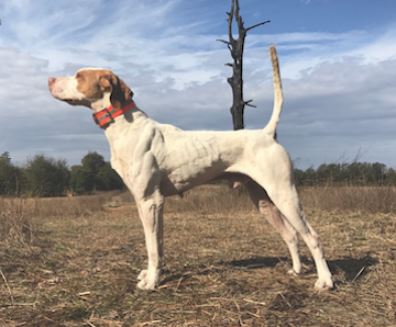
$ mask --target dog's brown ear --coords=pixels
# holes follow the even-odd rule
[[[116,82],[116,76],[111,73],[103,75],[99,79],[99,87],[102,92],[112,92],[113,88],[113,84],[117,83]]]
[[[110,99],[113,107],[118,109],[124,106],[133,99],[133,93],[127,85],[118,77],[114,74],[110,73],[100,77],[99,82],[99,86],[102,92],[111,92]]]
[[[127,102],[131,100],[133,96],[133,94],[132,90],[128,87],[124,81],[118,78],[119,85],[122,93],[124,97],[124,101]]]

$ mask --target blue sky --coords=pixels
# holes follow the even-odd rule
[[[89,110],[66,105],[52,99],[47,89],[47,76],[71,74],[78,68],[86,66],[110,67],[131,86],[140,107],[155,119],[187,129],[231,129],[230,103],[231,91],[225,80],[231,73],[224,63],[230,60],[228,50],[215,39],[226,38],[225,11],[229,10],[229,0],[158,0],[136,1],[82,0],[56,1],[8,0],[0,2],[0,98],[3,104],[0,132],[0,152],[9,151],[15,162],[21,164],[38,152],[52,157],[67,159],[70,164],[76,163],[89,151],[98,151],[108,157],[108,146],[102,131],[93,124]],[[285,105],[279,129],[279,140],[289,151],[297,167],[304,168],[322,163],[358,160],[383,162],[390,166],[396,167],[396,73],[396,2],[391,0],[240,0],[242,13],[247,26],[269,19],[271,23],[253,31],[248,36],[245,54],[245,90],[247,99],[253,98],[258,109],[246,109],[247,128],[261,128],[267,123],[272,107],[271,69],[267,54],[269,44],[276,44],[279,52],[284,88]]]

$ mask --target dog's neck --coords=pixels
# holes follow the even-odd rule
[[[120,125],[130,124],[134,122],[138,118],[146,117],[146,115],[139,110],[136,106],[131,98],[129,102],[125,104],[124,108],[118,108],[119,109],[123,109],[127,106],[132,104],[134,107],[118,117],[114,117],[114,122],[104,127],[105,131],[110,129],[115,130],[119,128],[113,128],[117,125],[120,127]],[[113,106],[110,100],[110,93],[106,93],[102,98],[91,103],[91,109],[93,110],[95,119],[96,121],[95,114],[98,114],[105,109],[113,108],[118,109]]]
[[[98,112],[103,109],[109,107],[111,104],[110,97],[110,93],[105,93],[103,97],[95,101],[91,102],[91,108],[94,112],[94,113]]]
[[[138,143],[141,131],[143,130],[146,123],[150,120],[145,113],[136,106],[133,110],[127,112],[122,115],[115,118],[113,122],[104,129],[104,133],[109,143],[111,156],[111,166],[120,174],[120,166],[119,158],[122,158],[121,152],[127,140],[131,139],[131,134],[133,134],[133,142],[127,144],[132,153],[133,150]],[[92,110],[96,113],[111,105],[111,101],[98,101],[92,105]]]

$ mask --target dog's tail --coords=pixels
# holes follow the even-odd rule
[[[282,109],[283,102],[282,85],[279,67],[279,63],[277,54],[275,46],[271,46],[269,50],[272,64],[273,72],[274,99],[274,104],[272,114],[270,119],[266,126],[265,125],[264,131],[269,134],[276,139],[276,129],[279,122]]]

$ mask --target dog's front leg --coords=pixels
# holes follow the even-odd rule
[[[151,290],[158,286],[160,274],[163,262],[163,205],[164,201],[162,195],[157,192],[144,199],[138,200],[137,204],[140,218],[143,225],[148,258],[148,266],[147,270],[142,270],[138,277],[139,281],[137,285],[140,289]]]

